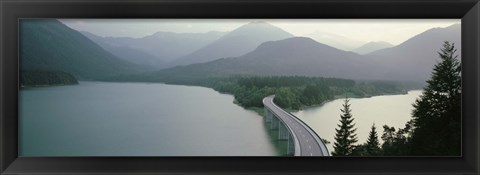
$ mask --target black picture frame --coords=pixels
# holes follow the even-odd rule
[[[479,174],[479,125],[479,105],[480,13],[480,4],[478,0],[296,0],[239,0],[159,0],[155,1],[145,0],[140,1],[130,0],[123,1],[117,0],[0,0],[0,7],[0,47],[1,58],[0,64],[0,174],[169,174],[306,174],[471,174]],[[18,45],[18,18],[286,18],[290,19],[301,18],[347,18],[351,19],[368,18],[394,19],[407,18],[462,18],[462,92],[462,119],[462,157],[294,157],[92,157],[45,157],[41,158],[25,157],[18,157]]]

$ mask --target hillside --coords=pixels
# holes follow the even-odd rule
[[[172,61],[180,57],[188,54],[209,44],[218,39],[226,33],[222,32],[210,31],[212,32],[200,33],[185,33],[163,32],[157,32],[151,35],[139,38],[123,37],[101,37],[88,32],[81,32],[86,36],[101,46],[115,54],[119,53],[120,56],[129,50],[134,50],[134,53],[141,53],[141,57],[130,57],[126,59],[134,62],[138,61],[142,64],[152,62],[158,67],[162,67],[165,62]],[[131,56],[135,54],[127,54]]]
[[[137,77],[139,79],[143,78],[149,81],[174,81],[178,83],[197,80],[208,77],[223,77],[233,75],[288,76],[296,75],[299,76],[313,76],[343,78],[354,79],[369,79],[373,80],[383,78],[377,73],[377,69],[382,69],[371,64],[358,54],[351,52],[347,52],[316,42],[309,38],[299,37],[295,37],[278,41],[265,42],[253,51],[240,57],[234,58],[224,58],[205,63],[201,63],[184,66],[179,66],[158,71]],[[124,79],[137,79],[133,77]]]
[[[222,37],[210,44],[185,56],[181,57],[174,61],[170,64],[171,66],[180,65],[186,65],[196,63],[202,63],[214,60],[221,58],[233,57],[237,57],[252,51],[262,43],[268,41],[272,41],[284,39],[288,38],[293,37],[293,35],[279,28],[264,22],[253,22],[242,26],[228,33]]]
[[[444,41],[450,41],[454,43],[457,49],[458,58],[460,59],[461,49],[461,24],[455,24],[451,26],[443,28],[433,28],[419,34],[394,47],[383,49],[364,55],[373,60],[376,65],[387,68],[388,72],[381,72],[388,77],[392,77],[394,79],[406,79],[420,81],[424,81],[429,78],[432,69],[439,59],[437,52],[441,49]],[[397,73],[401,71],[401,75]]]
[[[207,62],[169,68],[142,75],[116,77],[116,80],[129,81],[150,81],[171,82],[181,84],[186,84],[209,77],[225,77],[235,75],[262,76],[296,76],[329,77],[359,80],[384,80],[417,83],[423,83],[429,78],[432,67],[438,59],[437,51],[441,48],[443,41],[450,40],[459,43],[460,36],[460,25],[454,25],[446,28],[436,28],[425,31],[397,46],[380,50],[364,55],[345,51],[320,43],[305,37],[296,37],[275,41],[264,42],[251,52],[238,57],[222,58]]]
[[[125,74],[139,73],[144,68],[122,60],[116,57],[99,46],[84,36],[80,33],[53,19],[26,19],[20,21],[19,45],[20,47],[20,71],[61,71],[69,73],[81,80],[93,80]]]
[[[141,65],[150,66],[156,68],[160,68],[164,66],[166,61],[140,49],[134,48],[127,45],[119,45],[113,44],[108,41],[103,37],[98,36],[88,32],[81,32],[82,34],[103,48],[117,57],[123,60],[137,64]]]

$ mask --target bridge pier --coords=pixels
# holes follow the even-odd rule
[[[271,123],[273,117],[273,113],[271,112],[266,108],[264,108],[265,118],[265,123]]]
[[[283,123],[279,123],[278,129],[279,127],[278,138],[280,140],[288,140],[290,136],[289,132],[287,128]]]
[[[283,140],[287,141],[287,147],[286,154],[287,156],[291,156],[295,155],[295,141],[293,137],[289,131],[286,125],[282,122],[280,120],[274,113],[267,108],[264,108],[265,121],[264,121],[268,128],[272,130],[278,130],[278,134],[277,139],[279,140]]]
[[[276,117],[272,117],[271,128],[271,129],[275,130],[280,128],[279,127],[280,122],[278,118]]]
[[[291,137],[291,135],[288,136],[287,151],[287,155],[294,155],[295,153],[294,139]]]

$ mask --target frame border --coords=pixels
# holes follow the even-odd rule
[[[459,174],[479,174],[479,148],[480,144],[479,133],[479,95],[480,25],[480,4],[478,0],[300,0],[240,0],[204,0],[200,1],[190,0],[140,0],[63,0],[0,0],[0,114],[0,174],[161,174],[165,173],[184,174],[250,174],[254,173],[267,174],[316,174],[320,172],[331,174]],[[462,92],[462,111],[463,115],[462,130],[462,157],[337,157],[333,158],[307,157],[292,158],[284,157],[54,157],[34,158],[18,157],[18,119],[18,40],[18,18],[283,18],[287,19],[312,18],[335,18],[342,19],[376,18],[383,19],[392,18],[396,19],[405,18],[462,18]]]

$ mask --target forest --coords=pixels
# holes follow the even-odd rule
[[[248,108],[263,107],[262,100],[265,96],[276,95],[274,101],[278,105],[283,108],[289,110],[298,110],[310,106],[319,105],[327,101],[346,96],[351,97],[367,97],[376,95],[391,94],[403,94],[407,92],[408,87],[398,82],[376,81],[363,82],[345,79],[315,77],[293,76],[282,76],[260,77],[256,76],[248,77],[242,77],[238,76],[226,78],[210,78],[201,85],[215,89],[220,92],[234,95],[236,102],[243,107]]]
[[[376,126],[372,125],[370,133],[366,143],[358,144],[354,119],[350,106],[348,97],[344,101],[343,108],[340,109],[342,113],[340,117],[340,123],[337,128],[335,138],[333,156],[461,156],[461,65],[455,54],[456,50],[453,43],[445,42],[442,49],[438,52],[441,61],[434,66],[430,79],[426,81],[427,85],[423,90],[423,94],[417,99],[413,105],[412,118],[406,123],[404,128],[395,128],[387,125],[383,125],[383,132],[381,136],[383,142],[380,146]]]

